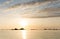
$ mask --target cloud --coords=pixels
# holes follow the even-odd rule
[[[22,6],[26,6],[24,7],[28,6],[32,6],[36,5],[34,6],[41,5],[43,7],[47,7],[45,8],[52,7],[56,6],[54,7],[58,6],[57,7],[59,6],[58,2],[59,4],[60,2],[59,0],[27,0],[23,1],[21,0],[21,1],[9,7],[10,8],[16,8]],[[45,3],[45,4],[44,5],[44,3]]]
[[[25,1],[20,0],[20,2],[15,4],[9,8],[16,8],[18,6],[22,6],[20,5],[27,6],[27,5],[30,6],[28,5],[40,4],[45,2],[49,2],[54,1],[56,0],[23,0]],[[17,1],[18,1],[19,0],[17,0]]]
[[[60,17],[60,8],[45,8],[47,9],[39,10],[40,9],[33,11],[28,12],[30,11],[27,12],[29,13],[25,12],[26,13],[22,16],[24,17],[28,17],[27,16],[30,18],[43,18],[56,17]]]
[[[0,3],[0,7],[3,8],[8,6],[8,4],[9,6],[12,1],[13,3],[13,0],[4,0],[4,2]]]
[[[10,4],[11,1],[7,1],[3,3],[3,5],[7,5]]]
[[[58,0],[53,1],[55,0],[51,1],[53,0],[35,0],[34,2],[32,1],[31,3],[31,1],[25,4],[19,4],[13,5],[13,8],[12,6],[6,10],[5,11],[9,13],[9,12],[12,13],[16,13],[20,14],[21,17],[28,18],[43,18],[56,17],[60,17],[60,7],[59,9],[60,5],[60,1]],[[35,2],[36,1],[38,2]],[[16,6],[17,6],[17,7],[16,8]]]

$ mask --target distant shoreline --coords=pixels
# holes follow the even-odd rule
[[[1,30],[60,30],[60,29],[0,29]]]

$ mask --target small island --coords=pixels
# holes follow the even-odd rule
[[[23,28],[19,28],[21,29],[14,28],[16,29],[10,29],[13,30],[26,30]]]
[[[20,28],[19,30],[26,30],[24,28]]]

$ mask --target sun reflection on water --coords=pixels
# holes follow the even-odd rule
[[[26,39],[26,30],[22,30],[22,39]]]

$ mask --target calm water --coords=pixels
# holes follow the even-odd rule
[[[0,39],[60,39],[60,31],[58,30],[0,30]]]

